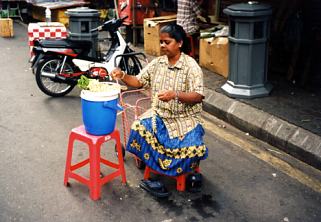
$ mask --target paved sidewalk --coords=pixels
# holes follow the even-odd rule
[[[307,90],[300,88],[276,75],[270,77],[269,81],[273,84],[273,89],[270,96],[252,99],[239,99],[231,98],[224,94],[220,87],[227,81],[223,77],[203,68],[204,76],[205,93],[204,108],[205,111],[218,117],[239,128],[245,132],[279,148],[299,159],[321,170],[321,92],[320,87],[313,90]],[[143,51],[143,46],[137,46],[136,51]],[[147,55],[149,60],[153,59],[153,56]]]
[[[218,88],[212,89],[208,87],[209,82],[205,81],[206,90],[205,93],[204,110],[224,120],[246,132],[262,140],[279,148],[301,160],[321,170],[321,138],[317,129],[314,133],[305,122],[316,121],[320,126],[320,119],[316,116],[321,113],[315,109],[314,115],[309,111],[313,110],[313,106],[317,107],[321,103],[313,103],[314,98],[309,100],[311,108],[310,110],[303,105],[307,102],[300,101],[299,96],[296,97],[297,103],[279,104],[286,101],[286,98],[281,99],[282,95],[278,94],[278,88],[274,90],[268,98],[259,98],[254,100],[234,99],[229,97],[222,93],[220,86],[225,83],[218,82]],[[310,121],[302,121],[305,115],[310,115]],[[210,74],[205,74],[205,76],[210,75],[217,75],[212,73]],[[295,115],[298,119],[292,119]],[[214,81],[215,77],[211,77]]]

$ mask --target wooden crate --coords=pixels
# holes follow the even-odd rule
[[[151,18],[145,18],[144,21],[144,49],[145,53],[156,56],[160,56],[160,44],[159,37],[160,29],[165,25],[171,22],[175,22],[176,20],[176,15],[170,15],[168,16],[163,16]]]
[[[201,38],[200,43],[199,62],[200,66],[204,67],[217,74],[221,75],[226,78],[228,77],[228,59],[229,55],[228,42],[228,38],[226,37],[219,37],[215,38],[211,38],[202,39]]]
[[[67,9],[54,9],[56,10],[52,10],[52,21],[58,22],[63,24],[64,26],[68,26],[69,24],[69,17],[65,14],[66,10]]]
[[[0,36],[3,37],[12,37],[14,36],[13,27],[13,20],[10,18],[1,18],[0,21]]]
[[[51,21],[53,22],[57,22],[61,23],[66,26],[68,26],[69,20],[69,18],[65,13],[67,9],[63,8],[59,8],[57,9],[51,9]],[[32,17],[37,20],[44,22],[46,21],[45,14],[45,8],[39,7],[33,7],[32,13]]]

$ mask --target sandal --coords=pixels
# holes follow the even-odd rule
[[[140,187],[148,192],[152,195],[156,197],[162,198],[167,197],[171,194],[167,191],[167,190],[163,183],[162,183],[159,181],[146,180],[142,180],[140,184],[139,185]]]
[[[201,192],[202,184],[202,175],[199,173],[192,173],[188,175],[186,181],[187,190],[192,193]]]

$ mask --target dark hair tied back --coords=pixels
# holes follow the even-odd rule
[[[182,41],[183,43],[181,49],[181,51],[185,53],[185,54],[189,54],[191,50],[190,48],[189,41],[187,38],[187,36],[182,26],[178,25],[174,22],[173,22],[166,25],[161,28],[160,33],[168,33],[170,37],[175,39],[178,42]]]

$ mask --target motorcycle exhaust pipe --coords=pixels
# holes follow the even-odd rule
[[[55,78],[56,76],[57,75],[53,73],[43,72],[42,71],[41,76],[52,78]]]
[[[66,78],[62,76],[57,75],[52,73],[44,72],[42,72],[41,75],[42,76],[50,78],[55,78],[56,81],[68,84],[77,84],[77,79],[70,78]]]

